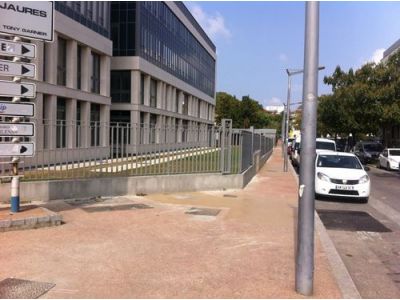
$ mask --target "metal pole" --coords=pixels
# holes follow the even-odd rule
[[[288,152],[287,154],[288,146],[288,136],[289,130],[290,110],[290,105],[291,85],[291,77],[289,71],[288,74],[288,88],[287,97],[286,114],[286,118],[285,137],[285,144],[284,163],[284,172],[287,172],[288,170]]]
[[[302,144],[299,195],[298,224],[298,234],[295,287],[297,292],[307,296],[312,295],[313,291],[314,263],[314,220],[315,194],[314,185],[315,177],[316,133],[317,95],[318,80],[319,38],[319,2],[306,2],[305,40],[304,63],[303,96],[303,113],[301,130],[302,134]]]
[[[20,160],[18,156],[14,156],[16,157],[12,157],[12,171],[13,175],[11,183],[11,200],[10,198],[11,206],[11,213],[15,213],[19,212],[20,208],[20,179],[18,172],[18,165]],[[21,102],[21,97],[13,97],[12,102],[17,103]],[[20,143],[20,138],[15,136],[12,140],[13,143],[18,144]],[[14,117],[12,120],[13,123],[18,123],[22,120],[20,117]],[[21,83],[21,77],[13,77],[13,82]],[[14,57],[12,62],[19,62],[21,59],[18,57]],[[22,40],[20,37],[14,37],[13,41],[17,42]]]
[[[282,113],[282,123],[281,134],[282,150],[282,157],[284,157],[284,144],[285,138],[284,140],[285,128],[285,106],[284,109]],[[283,104],[284,106],[286,105],[284,104]]]

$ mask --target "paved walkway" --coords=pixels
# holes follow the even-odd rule
[[[54,283],[57,285],[41,298],[291,298],[302,298],[294,290],[294,270],[297,199],[295,180],[291,172],[283,173],[280,148],[276,148],[272,157],[245,189],[210,192],[202,192],[118,197],[84,205],[73,205],[58,201],[45,205],[51,209],[61,212],[66,223],[62,226],[32,230],[0,233],[0,280],[10,277]],[[317,238],[316,245],[314,298],[340,298],[341,294],[332,273],[326,256]],[[187,214],[192,207],[207,208],[211,216]],[[152,207],[147,209],[125,209],[134,204],[143,204]],[[219,215],[213,216],[213,209],[220,209]]]

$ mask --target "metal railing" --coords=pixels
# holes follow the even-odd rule
[[[273,139],[246,129],[232,129],[231,122],[226,122],[221,126],[213,126],[205,124],[191,126],[184,124],[159,126],[155,124],[137,124],[121,123],[103,124],[99,122],[93,122],[86,124],[79,122],[64,122],[42,122],[36,125],[36,152],[34,157],[22,158],[20,173],[25,181],[37,180],[72,179],[112,176],[137,176],[206,173],[238,174],[244,171],[253,164],[253,154],[259,150],[261,157],[273,149]],[[0,161],[0,176],[6,176],[10,175],[9,159],[3,157]]]

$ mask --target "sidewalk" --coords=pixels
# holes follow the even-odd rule
[[[0,233],[2,252],[0,259],[0,280],[10,277],[54,283],[57,285],[41,298],[272,298],[303,298],[294,291],[294,271],[297,198],[296,182],[291,172],[282,173],[282,160],[280,148],[275,148],[273,156],[244,190],[149,195],[142,197],[132,196],[118,197],[85,206],[73,205],[56,201],[45,206],[61,213],[66,223],[62,226],[33,230]],[[341,293],[333,276],[326,255],[316,237],[314,298],[341,298]],[[130,204],[148,205],[148,209],[117,209]],[[203,207],[208,215],[198,215]],[[113,205],[115,209],[103,211]]]

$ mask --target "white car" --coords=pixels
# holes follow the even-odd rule
[[[336,145],[335,141],[329,139],[321,138],[317,138],[316,141],[316,153],[318,153],[321,151],[328,151],[328,150],[336,152]],[[300,160],[301,140],[296,138],[296,142],[294,148],[294,152],[292,161],[294,166],[299,166],[300,164]]]
[[[389,149],[384,149],[382,153],[379,156],[378,167],[382,167],[387,169],[388,170],[399,170],[400,156],[400,148],[387,148]]]
[[[367,203],[370,193],[370,180],[368,175],[364,169],[368,170],[368,166],[364,168],[357,157],[353,154],[349,153],[326,151],[320,151],[317,155],[315,164],[316,168],[315,173],[315,190],[316,196],[320,195],[324,196],[339,197],[348,197],[360,199],[362,202]]]

